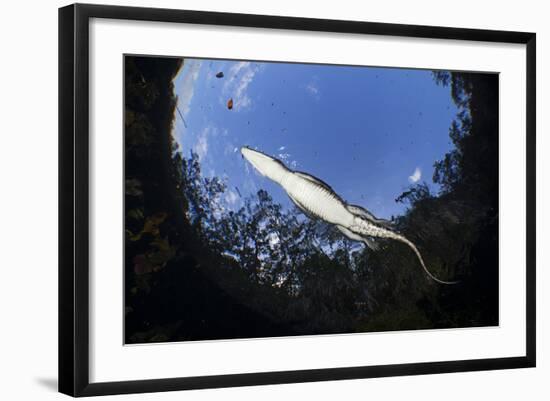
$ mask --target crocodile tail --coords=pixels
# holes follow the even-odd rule
[[[409,240],[405,237],[399,234],[393,233],[393,239],[397,240],[409,246],[414,252],[427,275],[436,282],[449,285],[458,283],[460,281],[446,281],[436,278],[427,268],[419,251],[415,245]]]

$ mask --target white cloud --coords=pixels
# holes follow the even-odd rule
[[[214,216],[216,219],[220,219],[224,214],[226,212],[226,208],[223,206],[219,200],[220,199],[214,199],[212,203],[212,208]]]
[[[227,156],[232,154],[236,152],[235,151],[236,147],[230,142],[226,144],[224,148],[224,156]]]
[[[319,90],[318,86],[315,85],[317,84],[311,83],[306,86],[306,90],[311,94],[316,96],[319,95]]]
[[[305,86],[306,91],[313,97],[317,100],[319,100],[321,95],[320,90],[318,83],[318,77],[314,76],[312,80]]]
[[[174,91],[177,97],[177,104],[178,112],[175,113],[175,124],[172,133],[174,139],[182,150],[185,131],[183,128],[186,126],[186,122],[181,121],[182,115],[184,120],[185,120],[189,112],[194,92],[195,83],[199,77],[201,66],[201,61],[190,59],[184,61],[184,65],[174,80]]]
[[[178,106],[184,117],[186,117],[190,110],[191,103],[194,93],[194,85],[200,74],[201,62],[200,60],[186,59],[183,67],[179,74],[182,78],[177,77],[175,84],[175,91],[178,98]]]
[[[291,155],[288,153],[279,153],[278,156],[279,159],[285,161],[285,162],[289,159]]]
[[[242,70],[245,70],[251,67],[251,63],[247,61],[243,62],[238,62],[233,64],[230,69],[227,75],[228,75],[228,80],[225,85],[229,85],[233,83],[237,78],[238,73]]]
[[[269,243],[271,249],[275,248],[280,242],[280,239],[277,233],[276,233],[273,232],[268,235],[268,239]]]
[[[414,172],[411,176],[408,177],[410,183],[416,183],[421,179],[422,175],[421,169],[418,167],[417,166]]]
[[[227,203],[230,205],[235,205],[239,199],[239,198],[238,194],[234,191],[233,190],[229,190],[226,194],[225,198]]]
[[[252,101],[248,93],[248,88],[255,76],[262,68],[260,65],[254,65],[249,62],[238,62],[232,66],[226,75],[227,77],[223,89],[224,98],[220,99],[224,103],[228,100],[225,98],[232,98],[234,103],[234,110],[237,111],[251,107]]]
[[[293,169],[296,169],[298,166],[298,162],[295,160],[291,159],[292,155],[289,153],[277,153],[277,158],[282,161],[288,166]],[[285,146],[281,147],[284,151]]]
[[[201,161],[204,159],[208,151],[208,136],[210,135],[211,131],[215,131],[215,128],[214,128],[210,126],[206,126],[201,132],[198,136],[197,142],[194,148],[194,152],[197,153],[198,156]]]
[[[279,151],[284,151],[285,150],[285,146],[281,146],[279,149]]]

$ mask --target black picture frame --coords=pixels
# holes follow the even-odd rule
[[[274,384],[457,372],[534,367],[536,363],[535,278],[536,209],[535,200],[536,34],[531,33],[393,24],[195,11],[79,4],[59,8],[59,391],[72,396],[83,396]],[[526,286],[526,356],[517,357],[338,368],[174,378],[95,383],[89,382],[89,230],[89,134],[88,130],[89,90],[89,23],[91,18],[169,22],[212,25],[394,36],[525,44],[526,48],[526,146],[527,151]]]

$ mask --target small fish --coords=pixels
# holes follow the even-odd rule
[[[234,99],[230,98],[227,103],[227,108],[230,110],[234,109],[233,108],[233,100]]]
[[[222,78],[224,77],[224,73],[221,71],[219,72],[215,75],[217,79],[218,78]]]
[[[375,238],[385,238],[399,241],[407,245],[412,249],[428,276],[435,281],[444,284],[455,284],[456,282],[444,281],[437,278],[430,273],[425,264],[420,253],[414,244],[402,235],[392,230],[390,221],[377,218],[371,213],[362,207],[346,203],[328,184],[309,174],[289,169],[279,160],[261,152],[247,147],[241,147],[241,155],[260,173],[281,186],[297,207],[309,217],[315,218],[336,226],[346,237],[352,240],[364,242],[370,248],[375,250],[379,248]]]

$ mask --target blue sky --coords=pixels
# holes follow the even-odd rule
[[[432,182],[433,166],[452,147],[448,135],[448,129],[457,112],[448,88],[435,85],[430,71],[401,69],[259,62],[187,59],[175,80],[175,90],[185,123],[177,113],[173,135],[187,158],[192,150],[200,156],[203,175],[220,177],[226,181],[228,188],[223,200],[226,208],[235,209],[241,206],[243,199],[263,188],[285,207],[293,207],[282,189],[257,173],[240,155],[239,148],[246,145],[277,157],[291,168],[309,173],[325,181],[347,202],[361,205],[380,217],[386,218],[403,213],[405,206],[395,202],[395,198],[415,182],[426,182],[436,193],[439,188]],[[232,97],[234,108],[228,111],[227,102]],[[216,78],[217,72],[223,72],[224,78]]]

